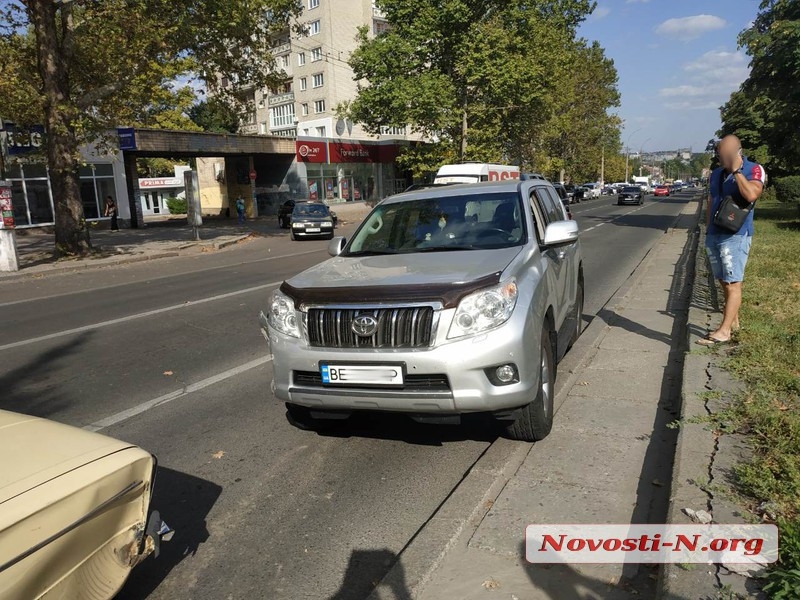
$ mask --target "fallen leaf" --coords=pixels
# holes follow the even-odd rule
[[[168,376],[172,376],[174,374],[173,371],[168,370],[163,372],[163,375]]]
[[[221,450],[212,454],[212,457],[216,459],[219,459],[223,457],[225,453],[225,452]]]
[[[484,581],[482,585],[485,589],[498,589],[500,586],[500,582],[494,579],[489,579],[485,581]]]
[[[652,482],[653,485],[661,487],[664,485],[659,479],[654,479]]]
[[[491,500],[487,500],[484,504],[484,508],[487,509],[487,510],[492,508],[494,504],[494,501],[490,499]]]

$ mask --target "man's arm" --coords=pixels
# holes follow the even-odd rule
[[[737,172],[734,176],[742,197],[752,204],[754,202],[762,195],[764,187],[760,179],[748,180],[742,172]]]

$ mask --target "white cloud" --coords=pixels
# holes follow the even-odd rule
[[[717,109],[728,100],[731,92],[737,89],[750,73],[746,56],[741,52],[733,52],[722,50],[713,50],[682,66],[685,77],[681,85],[659,89],[659,95],[666,99],[665,108],[673,110],[696,110]]]
[[[611,11],[611,9],[605,6],[597,6],[591,15],[592,18],[596,20],[602,19],[609,15]]]
[[[668,19],[657,26],[655,30],[658,34],[686,41],[695,39],[709,32],[724,28],[728,24],[725,20],[719,17],[711,15],[702,14],[688,17]]]

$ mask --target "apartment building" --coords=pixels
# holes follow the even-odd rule
[[[368,133],[358,124],[336,116],[338,104],[356,97],[357,85],[347,59],[357,46],[356,37],[359,27],[366,26],[374,36],[390,27],[384,16],[371,0],[303,0],[303,12],[298,21],[304,32],[287,31],[276,38],[273,50],[279,69],[286,73],[285,83],[277,89],[253,90],[253,109],[241,128],[242,133],[291,137],[296,139],[297,152],[293,180],[300,183],[303,196],[333,202],[379,199],[406,188],[408,180],[394,162],[401,146],[420,139],[408,134],[405,128],[387,128],[377,136]]]

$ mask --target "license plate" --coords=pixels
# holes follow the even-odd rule
[[[317,233],[321,232],[321,229],[319,228],[306,228],[305,231],[311,233]]]
[[[398,365],[320,365],[323,384],[379,385],[403,385],[403,368]]]

